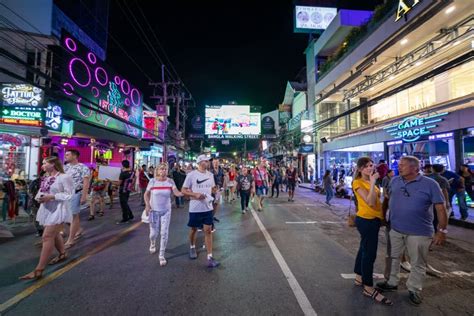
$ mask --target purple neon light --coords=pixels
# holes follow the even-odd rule
[[[124,102],[124,103],[126,106],[130,106],[130,102],[129,98],[126,98]]]
[[[114,77],[114,82],[118,85],[120,85],[120,81],[121,81],[119,77],[117,76]]]
[[[78,58],[72,58],[69,63],[69,69],[71,78],[80,86],[83,87],[88,87],[91,82],[91,74],[89,69],[87,65],[82,59]],[[76,61],[78,61],[82,63],[87,71],[88,76],[88,80],[87,83],[80,83],[76,78],[72,69],[73,63]]]
[[[94,97],[97,98],[99,97],[99,92],[98,88],[94,87],[92,87],[91,90]]]
[[[79,97],[76,102],[76,106],[78,113],[82,116],[86,118],[89,118],[92,114],[92,110],[87,114],[85,114],[82,112],[80,103],[82,99],[83,98]]]
[[[106,86],[108,84],[109,78],[108,80],[108,75],[104,68],[100,67],[97,67],[94,72],[96,81],[102,86]],[[102,83],[99,79],[99,69],[103,74],[104,79],[105,77],[105,81],[103,82]]]
[[[124,94],[127,95],[130,93],[130,85],[127,80],[123,79],[125,80],[122,80],[121,85],[121,89]],[[127,91],[125,91],[124,87],[124,83],[126,83],[127,89]]]
[[[68,49],[73,52],[75,52],[77,50],[77,46],[73,39],[69,38],[66,38],[65,40],[65,44]]]
[[[131,90],[130,97],[133,106],[139,106],[140,104],[140,92],[135,88],[134,88]],[[136,101],[135,103],[134,95],[134,91],[136,95]]]
[[[63,92],[67,95],[71,96],[73,95],[72,91],[74,91],[74,87],[69,83],[68,84],[67,82],[63,84],[64,87]],[[69,88],[69,92],[67,89],[65,88]]]
[[[91,62],[93,64],[95,64],[97,60],[95,55],[93,53],[89,52],[87,56],[90,63]]]

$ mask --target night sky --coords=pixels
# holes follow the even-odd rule
[[[272,111],[283,99],[287,80],[294,80],[305,65],[305,57],[303,53],[308,43],[308,34],[293,34],[293,1],[163,1],[125,1],[145,30],[148,28],[137,6],[142,10],[181,78],[190,90],[200,110],[206,104],[225,104],[232,100],[240,104],[247,104],[261,106],[263,112]],[[150,77],[156,80],[161,80],[161,65],[156,62],[137,35],[130,24],[135,22],[128,11],[126,15],[122,10],[128,10],[123,0],[115,0],[110,3],[109,32],[127,51]],[[108,43],[108,63],[124,75],[128,77],[149,96],[148,79],[125,55],[110,37]],[[358,4],[350,1],[302,1],[319,5],[335,5],[341,8],[369,8],[379,1],[373,0]],[[164,55],[153,36],[148,34],[160,57],[164,60]],[[147,104],[154,104],[148,99]]]

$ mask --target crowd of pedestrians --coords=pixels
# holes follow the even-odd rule
[[[405,156],[399,162],[398,177],[381,161],[378,166],[368,157],[359,158],[355,167],[354,179],[351,185],[357,208],[355,223],[360,236],[360,243],[354,266],[355,285],[361,287],[362,294],[385,306],[394,304],[384,293],[398,290],[400,266],[410,272],[407,284],[409,301],[416,306],[422,303],[421,294],[428,264],[429,250],[434,246],[442,244],[446,238],[448,217],[452,212],[452,199],[457,196],[462,218],[466,216],[465,203],[465,193],[472,197],[472,174],[467,165],[462,165],[458,174],[445,170],[444,166],[427,164],[422,167],[417,157]],[[160,164],[155,170],[144,165],[138,171],[131,170],[129,161],[123,160],[119,181],[113,182],[118,188],[122,219],[117,224],[127,223],[133,219],[134,215],[128,203],[134,184],[138,183],[140,202],[144,208],[141,221],[149,223],[150,254],[155,254],[159,250],[159,264],[164,267],[167,263],[165,254],[172,211],[172,193],[178,208],[184,206],[184,197],[189,200],[189,258],[195,260],[198,256],[196,241],[198,232],[203,231],[208,267],[215,268],[220,264],[213,256],[213,234],[221,200],[231,204],[236,198],[240,198],[240,210],[243,216],[249,211],[249,204],[253,201],[257,211],[262,211],[271,187],[271,198],[278,198],[284,183],[288,192],[288,202],[294,202],[294,193],[299,177],[297,169],[291,164],[285,167],[268,165],[263,159],[253,168],[246,166],[223,166],[218,159],[211,160],[207,155],[200,155],[196,161],[197,168],[182,169],[178,164],[170,172],[166,163]],[[95,217],[95,208],[99,203],[99,215],[104,215],[104,200],[109,181],[100,181],[97,170],[91,174],[86,166],[78,162],[79,153],[73,149],[65,153],[66,167],[56,156],[44,159],[42,167],[43,177],[30,186],[35,193],[34,202],[37,232],[42,236],[42,251],[36,268],[20,279],[37,279],[41,277],[47,264],[56,264],[67,259],[66,249],[73,247],[84,232],[80,224],[79,214],[81,207],[86,201],[90,190],[92,197],[89,221]],[[383,226],[387,240],[385,281],[374,284],[373,271],[377,254],[379,231]],[[343,196],[348,193],[341,178],[335,177],[339,182],[335,189],[334,172],[327,170],[322,181],[328,206],[337,191]],[[63,241],[64,224],[71,224],[67,241]],[[58,256],[49,260],[55,248]]]

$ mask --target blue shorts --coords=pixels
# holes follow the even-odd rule
[[[81,204],[80,206],[80,201],[82,196],[82,192],[74,193],[70,201],[70,207],[73,215],[79,214],[80,212]]]
[[[293,191],[295,190],[296,182],[294,182],[290,181],[289,183],[288,181],[287,187],[288,185],[288,190]]]
[[[189,219],[188,226],[194,228],[202,228],[204,224],[205,225],[212,226],[213,224],[213,212],[211,211],[206,211],[208,212],[190,213],[189,214]]]
[[[259,196],[266,195],[267,189],[265,186],[257,186],[256,189],[256,195]]]

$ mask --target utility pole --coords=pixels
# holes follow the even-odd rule
[[[162,65],[162,78],[161,82],[150,82],[149,85],[154,87],[153,97],[151,95],[151,99],[157,99],[158,103],[156,106],[156,110],[158,111],[160,105],[164,107],[167,111],[168,101],[170,99],[175,99],[175,96],[171,97],[168,96],[168,87],[175,85],[180,85],[180,82],[175,82],[165,81],[165,65]],[[163,157],[162,162],[167,162],[168,155],[167,144],[167,136],[168,122],[166,114],[165,125],[165,133],[163,141]],[[155,89],[160,86],[163,95],[157,95]]]

